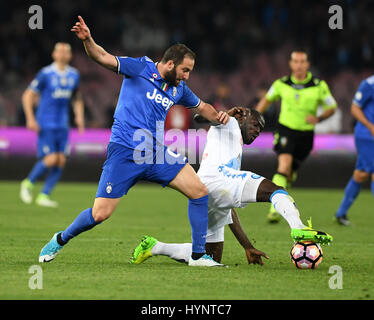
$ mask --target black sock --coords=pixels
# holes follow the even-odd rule
[[[197,260],[202,257],[205,253],[204,251],[204,253],[200,253],[192,252],[192,256],[191,254],[192,259]]]
[[[67,243],[63,241],[61,237],[62,233],[61,231],[57,236],[56,238],[57,242],[60,246],[62,246],[66,244]]]

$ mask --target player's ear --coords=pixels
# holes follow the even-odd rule
[[[173,60],[169,60],[166,64],[168,72],[169,71],[170,71],[174,68],[174,64]]]

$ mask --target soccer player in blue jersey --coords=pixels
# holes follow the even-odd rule
[[[226,124],[230,119],[226,112],[218,112],[209,104],[202,101],[189,89],[185,83],[194,67],[195,55],[189,48],[182,44],[176,44],[166,50],[160,62],[155,63],[147,57],[136,58],[113,56],[94,42],[89,29],[80,15],[79,20],[71,29],[83,43],[88,56],[101,65],[124,76],[123,82],[114,116],[114,121],[107,154],[93,207],[83,211],[67,229],[56,233],[40,252],[39,262],[50,262],[68,241],[82,232],[87,231],[111,216],[123,195],[127,194],[128,190],[140,180],[152,181],[178,190],[188,198],[188,212],[192,233],[192,254],[189,262],[189,266],[221,266],[205,253],[205,246],[208,223],[208,190],[183,156],[174,153],[164,146],[164,121],[169,110],[175,103],[195,110],[210,121],[217,124]]]
[[[351,112],[353,116],[357,121],[354,132],[355,142],[358,155],[355,169],[352,176],[345,189],[345,193],[342,202],[335,215],[338,222],[342,225],[349,225],[350,223],[347,217],[347,212],[357,197],[361,189],[362,184],[368,180],[371,174],[371,189],[374,196],[374,75],[362,81],[358,89],[355,94],[351,107]]]
[[[41,69],[24,93],[22,97],[23,106],[25,114],[27,128],[38,133],[37,155],[39,159],[34,166],[26,179],[21,182],[20,197],[23,202],[29,204],[32,202],[32,194],[34,183],[44,174],[49,171],[42,191],[35,199],[36,204],[48,207],[57,207],[58,203],[50,199],[50,194],[60,178],[66,161],[66,148],[68,140],[69,128],[69,107],[72,100],[75,116],[75,122],[80,132],[84,131],[84,109],[83,100],[78,90],[79,82],[79,72],[74,68],[68,65],[72,57],[70,44],[60,42],[56,44],[52,53],[53,63]],[[33,109],[36,104],[37,106],[36,116]]]

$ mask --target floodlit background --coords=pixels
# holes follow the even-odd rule
[[[81,72],[81,87],[86,109],[85,115],[87,128],[110,129],[122,78],[97,65],[86,56],[82,43],[69,31],[79,14],[83,16],[96,42],[112,53],[117,55],[140,56],[146,55],[157,61],[168,46],[177,42],[185,43],[196,52],[197,56],[195,67],[188,84],[199,96],[219,109],[226,109],[235,105],[254,106],[275,79],[289,73],[288,62],[290,51],[294,48],[305,48],[310,52],[311,70],[314,75],[327,81],[331,91],[338,103],[339,110],[333,118],[318,126],[316,132],[322,134],[345,134],[340,137],[332,136],[324,145],[317,136],[315,150],[305,166],[314,165],[323,169],[332,164],[331,170],[341,169],[341,173],[334,175],[342,178],[328,178],[326,184],[341,187],[349,176],[355,161],[354,147],[351,135],[355,123],[349,111],[353,94],[361,81],[374,72],[373,18],[374,4],[369,1],[313,1],[306,4],[301,1],[168,1],[164,0],[94,1],[77,0],[71,1],[10,2],[0,13],[0,36],[2,47],[0,54],[0,149],[2,168],[10,166],[9,161],[4,162],[4,157],[15,157],[14,166],[20,161],[21,154],[9,150],[9,137],[4,128],[23,127],[25,123],[21,102],[22,93],[39,70],[51,62],[50,54],[56,41],[68,41],[73,47],[72,65]],[[78,153],[72,153],[71,172],[69,164],[63,179],[74,180],[84,179],[83,172],[72,165],[84,157],[104,158],[108,133],[103,130],[102,138],[78,137]],[[261,142],[261,138],[272,139],[269,133],[259,138],[252,151],[255,157],[244,157],[243,168],[250,168],[270,177],[276,165],[274,155],[269,144]],[[170,112],[165,127],[183,129],[198,127],[191,120],[191,113],[183,108],[174,107]],[[43,30],[32,30],[28,27],[29,7],[33,4],[39,4],[43,10]],[[328,24],[331,15],[328,11],[330,5],[339,4],[343,10],[343,30],[330,30]],[[276,121],[279,105],[275,103],[266,114],[267,131],[271,131]],[[27,172],[17,168],[13,173],[2,173],[0,178],[21,178]],[[312,175],[304,180],[301,174],[298,183],[305,185],[315,182]],[[35,149],[22,149],[28,158],[32,157]],[[35,137],[29,132],[30,145],[34,145]],[[96,171],[100,161],[93,161],[92,169]],[[97,179],[89,173],[86,178]],[[76,146],[73,140],[71,146],[73,151]],[[335,165],[338,155],[340,166]]]

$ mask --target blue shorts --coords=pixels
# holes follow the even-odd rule
[[[355,138],[355,142],[358,155],[358,157],[356,163],[356,170],[364,171],[365,172],[370,173],[374,173],[374,141],[365,139]]]
[[[68,141],[69,129],[41,129],[39,132],[38,137],[37,154],[38,158],[42,158],[47,155],[51,153],[66,153],[66,149]]]
[[[131,187],[141,180],[153,182],[160,184],[165,188],[172,181],[187,162],[187,158],[182,155],[174,153],[167,148],[163,146],[159,153],[154,155],[152,163],[138,163],[134,159],[134,150],[126,148],[121,144],[110,142],[108,146],[107,155],[107,159],[104,164],[96,195],[96,197],[111,198],[119,198],[126,194]]]

